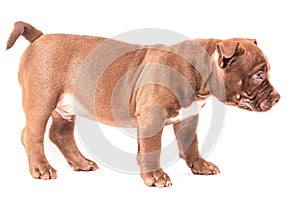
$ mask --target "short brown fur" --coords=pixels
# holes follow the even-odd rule
[[[163,127],[169,122],[173,124],[181,158],[183,158],[194,174],[212,175],[220,172],[217,166],[203,159],[199,154],[196,130],[198,122],[198,114],[186,118],[175,122],[170,122],[171,118],[176,116],[181,108],[186,108],[196,101],[204,101],[208,96],[213,95],[226,104],[233,105],[252,111],[266,111],[279,101],[280,96],[270,83],[268,77],[269,65],[262,52],[258,47],[255,40],[239,38],[226,40],[210,39],[198,39],[169,46],[160,45],[148,46],[135,45],[99,37],[59,34],[43,35],[43,33],[27,23],[17,22],[7,44],[7,49],[11,48],[17,39],[22,35],[31,43],[21,58],[19,73],[19,79],[23,94],[22,99],[26,120],[26,124],[22,132],[22,142],[27,152],[30,172],[34,178],[47,179],[56,179],[56,170],[50,165],[45,156],[43,143],[45,130],[48,119],[52,116],[52,124],[50,130],[50,138],[58,147],[74,170],[90,171],[98,168],[96,164],[83,156],[79,151],[74,140],[75,115],[65,110],[67,117],[61,114],[58,109],[62,109],[59,105],[66,94],[72,95],[85,109],[83,116],[114,126],[138,127],[138,161],[141,168],[141,176],[147,186],[166,187],[172,185],[169,177],[161,168],[159,162],[161,147],[161,138]],[[198,57],[193,57],[194,64],[175,53],[180,51],[187,55],[192,55],[195,51],[191,44],[196,44],[205,50],[210,59],[211,65],[204,64]],[[86,59],[99,47],[98,51],[108,51],[103,60],[90,61],[92,65],[87,65]],[[127,53],[119,56],[106,66],[105,70],[101,71],[100,66],[121,48],[128,49]],[[175,76],[181,76],[188,84],[172,80]],[[102,47],[107,42],[112,42],[108,50]],[[121,99],[128,99],[128,105],[123,105]],[[195,65],[201,66],[200,71],[195,69]],[[116,92],[114,88],[118,88],[122,92]],[[119,84],[120,79],[124,80],[123,84]],[[213,56],[218,55],[217,61]],[[260,65],[267,66],[262,69]],[[87,77],[81,74],[86,73]]]

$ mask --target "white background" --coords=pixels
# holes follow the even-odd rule
[[[31,199],[80,198],[111,199],[115,198],[126,199],[182,198],[211,199],[299,199],[300,162],[299,157],[300,148],[299,113],[299,52],[300,41],[299,22],[300,16],[297,1],[264,1],[260,0],[244,1],[199,1],[139,1],[115,1],[64,1],[60,0],[44,1],[27,0],[23,1],[9,0],[0,3],[0,105],[0,136],[0,178],[1,186],[0,199]],[[120,173],[100,165],[99,171],[87,173],[72,171],[57,149],[46,139],[46,151],[49,161],[58,171],[58,180],[45,181],[32,179],[28,171],[27,157],[20,141],[20,133],[25,121],[21,103],[21,92],[17,79],[17,75],[19,60],[28,43],[24,38],[20,38],[11,50],[5,51],[6,42],[13,27],[14,21],[22,20],[31,24],[46,33],[72,33],[112,37],[120,33],[140,28],[160,28],[172,30],[183,34],[191,38],[220,38],[241,37],[256,38],[260,47],[266,54],[271,65],[271,80],[281,95],[281,101],[268,113],[252,113],[231,107],[227,108],[226,119],[221,138],[213,152],[207,157],[221,168],[221,174],[216,176],[193,176],[181,159],[166,169],[174,185],[170,188],[160,189],[146,187],[139,176]],[[205,110],[200,117],[205,117]],[[80,145],[85,155],[89,156]]]

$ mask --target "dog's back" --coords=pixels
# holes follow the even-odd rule
[[[27,40],[31,43],[27,49],[25,50],[21,59],[19,73],[19,80],[22,87],[24,86],[23,81],[33,79],[28,76],[35,76],[33,75],[43,74],[42,78],[46,76],[56,79],[64,76],[63,72],[68,71],[68,67],[72,67],[75,72],[74,65],[79,65],[96,46],[105,40],[105,38],[90,36],[85,36],[65,34],[48,34],[44,35],[41,31],[35,28],[31,25],[20,21],[15,23],[14,28],[7,42],[7,50],[13,46],[18,38],[22,35]],[[53,69],[47,69],[47,67],[51,67]],[[35,64],[39,62],[39,65]]]

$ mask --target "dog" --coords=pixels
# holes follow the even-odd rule
[[[172,185],[169,177],[160,166],[161,137],[164,126],[172,123],[177,141],[180,155],[194,174],[209,175],[221,173],[218,167],[200,156],[196,132],[198,121],[198,112],[205,104],[205,100],[211,95],[228,105],[232,105],[246,110],[260,112],[267,111],[280,100],[280,96],[269,81],[269,73],[270,67],[265,56],[258,46],[255,39],[235,38],[226,40],[214,39],[202,39],[188,40],[170,46],[162,45],[137,45],[100,37],[63,34],[51,34],[45,35],[39,30],[27,23],[19,21],[15,23],[14,28],[7,42],[7,49],[10,49],[22,34],[31,44],[22,55],[18,76],[19,81],[22,88],[22,101],[27,123],[22,131],[21,139],[27,153],[30,172],[33,178],[42,179],[55,179],[57,175],[56,170],[50,165],[45,156],[43,142],[47,121],[52,115],[52,122],[49,132],[50,139],[60,150],[72,168],[77,171],[90,171],[98,169],[96,163],[84,157],[78,149],[74,140],[74,135],[75,116],[78,115],[113,126],[128,127],[136,127],[138,136],[138,150],[137,157],[141,176],[147,186],[167,187]]]

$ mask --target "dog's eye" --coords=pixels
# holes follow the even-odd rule
[[[255,74],[252,76],[256,79],[264,79],[264,72],[262,71],[260,71]]]

